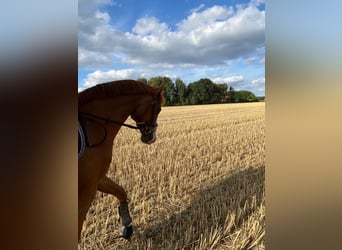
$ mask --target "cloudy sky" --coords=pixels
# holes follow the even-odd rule
[[[174,80],[180,77],[186,84],[207,77],[216,83],[226,83],[238,90],[249,90],[260,96],[265,95],[265,7],[264,0],[254,0],[248,1],[236,0],[145,0],[79,0],[78,69],[78,85],[79,91],[99,83],[115,80],[126,79],[149,78],[159,76],[167,76]]]

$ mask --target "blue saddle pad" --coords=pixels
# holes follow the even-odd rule
[[[84,152],[85,148],[86,145],[84,132],[82,127],[79,121],[78,124],[78,158],[79,160],[82,156]]]

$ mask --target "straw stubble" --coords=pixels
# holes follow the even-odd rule
[[[251,103],[247,104],[228,104],[174,107],[163,107],[158,119],[157,142],[148,146],[140,142],[138,133],[123,127],[114,141],[113,160],[108,176],[124,187],[128,193],[130,210],[133,220],[134,234],[130,242],[117,238],[120,228],[117,210],[118,201],[110,195],[98,193],[87,216],[83,230],[79,249],[212,249],[265,249],[265,190],[264,186],[265,172],[265,103]]]

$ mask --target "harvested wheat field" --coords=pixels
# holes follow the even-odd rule
[[[174,107],[163,107],[158,120],[157,141],[151,145],[146,145],[141,142],[139,132],[125,128],[121,129],[114,142],[113,161],[108,176],[123,186],[128,193],[130,210],[133,220],[134,234],[130,242],[117,237],[121,226],[118,220],[118,202],[115,197],[106,194],[98,193],[91,207],[84,225],[79,249],[157,249],[265,249],[265,104],[266,103],[247,103],[245,104],[228,104]]]

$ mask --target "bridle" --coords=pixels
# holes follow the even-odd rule
[[[84,112],[80,112],[78,113],[79,117],[84,118],[90,118],[100,120],[111,123],[127,127],[133,129],[139,130],[143,136],[148,136],[155,132],[157,128],[158,124],[157,123],[157,118],[158,112],[157,108],[158,99],[156,93],[153,97],[152,104],[151,102],[152,108],[152,117],[149,121],[137,122],[136,121],[136,126],[113,120],[109,118],[107,118],[92,114]],[[107,136],[107,129],[105,126],[105,134],[103,138],[100,142],[93,145],[89,145],[88,141],[86,146],[91,147],[98,146],[104,142]]]
[[[152,108],[152,116],[151,120],[143,122],[136,122],[137,126],[133,128],[135,128],[139,129],[142,135],[147,136],[148,136],[155,132],[156,129],[158,125],[157,122],[157,114],[158,116],[157,104],[158,100],[157,99],[157,95],[156,93],[153,97],[152,104],[151,102]]]

